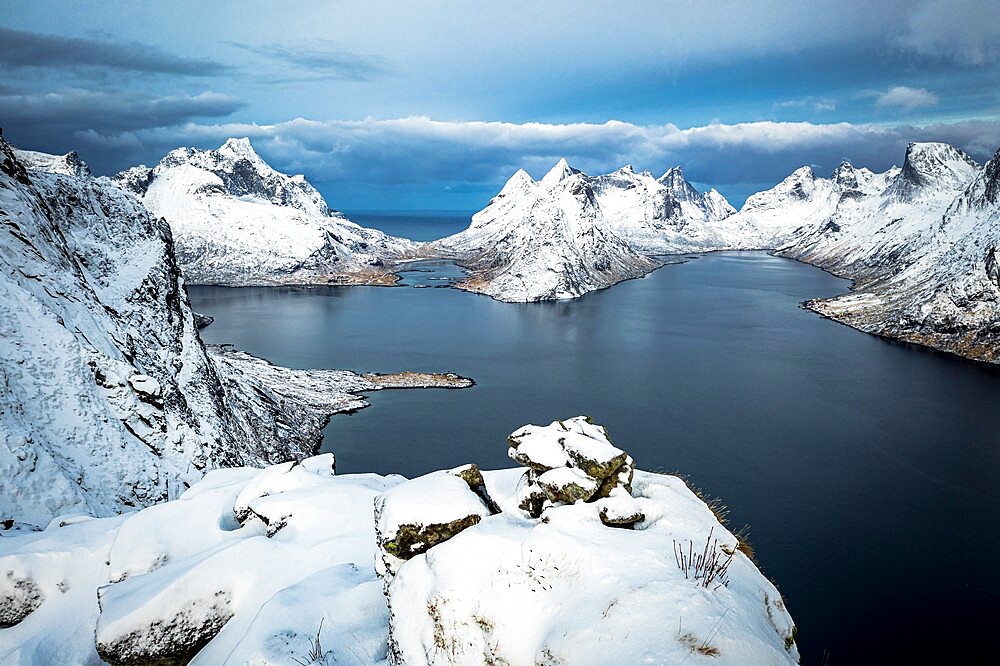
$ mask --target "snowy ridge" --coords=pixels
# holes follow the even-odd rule
[[[515,173],[488,206],[474,216],[469,229],[431,244],[424,252],[455,258],[472,270],[470,278],[460,287],[502,300],[519,302],[572,298],[647,273],[662,264],[650,255],[747,247],[745,230],[727,222],[734,210],[717,191],[700,194],[685,180],[679,167],[669,170],[657,181],[649,172],[635,173],[629,165],[609,174],[593,177],[573,168],[563,158],[537,183],[523,169]]]
[[[275,171],[255,152],[248,138],[227,140],[219,149],[204,151],[183,147],[170,152],[153,168],[136,166],[116,176],[122,186],[136,194],[153,214],[165,218],[172,229],[178,260],[189,284],[254,285],[301,283],[392,283],[385,265],[416,247],[414,243],[356,225],[328,207],[322,196],[301,175],[289,176]]]
[[[123,517],[59,519],[40,532],[9,534],[0,539],[0,613],[6,624],[0,658],[5,663],[103,663],[279,664],[316,663],[359,664],[569,664],[646,663],[797,664],[794,623],[776,589],[739,548],[739,542],[678,477],[636,471],[631,488],[601,502],[640,508],[641,522],[622,528],[602,523],[602,503],[548,504],[539,518],[518,508],[518,481],[524,469],[479,472],[474,464],[408,481],[401,476],[335,475],[331,454],[260,469],[214,470],[177,499]],[[459,524],[381,579],[374,565],[386,543],[377,536],[374,507],[382,506],[380,523],[432,528],[452,515],[472,512],[476,519]],[[690,547],[726,562],[709,582],[681,564],[676,549]],[[495,508],[487,511],[480,495],[496,500]]]
[[[896,270],[912,261],[916,252],[928,243],[946,208],[975,176],[979,168],[965,153],[944,144],[910,144],[902,169],[875,174],[865,169],[857,169],[846,163],[840,166],[829,179],[814,179],[813,194],[797,209],[803,226],[793,234],[781,253],[860,280],[879,275],[883,270]]]
[[[931,346],[976,359],[996,362],[1000,357],[996,270],[993,251],[1000,240],[1000,208],[996,200],[997,157],[982,168],[962,151],[943,143],[913,143],[908,146],[902,167],[878,174],[844,163],[827,179],[815,177],[807,167],[799,170],[773,189],[751,197],[737,216],[781,220],[785,228],[796,228],[780,237],[784,242],[777,254],[809,262],[856,281],[851,293],[829,299],[818,299],[806,303],[811,309],[866,332]]]
[[[378,381],[346,372],[288,370],[238,352],[205,348],[200,340],[173,251],[170,229],[110,179],[94,178],[74,154],[63,157],[19,153],[0,140],[0,518],[44,525],[54,515],[76,512],[106,515],[175,497],[208,470],[219,466],[262,465],[314,454],[329,415],[365,405],[356,391],[379,389]],[[27,169],[20,156],[40,167]]]
[[[1000,273],[997,262],[997,250],[1000,245],[1000,151],[981,169],[975,169],[966,159],[953,157],[940,169],[945,177],[935,178],[925,162],[913,170],[918,178],[907,177],[907,184],[891,187],[872,203],[888,214],[890,228],[879,234],[896,240],[892,246],[874,234],[851,243],[842,243],[816,260],[843,268],[845,274],[860,279],[852,293],[808,302],[809,308],[867,332],[930,346],[982,361],[1000,362]],[[783,252],[795,256],[803,251],[802,245],[794,244]],[[815,254],[817,245],[812,238],[807,250]],[[911,146],[908,157],[918,150]],[[893,231],[894,226],[906,231]]]

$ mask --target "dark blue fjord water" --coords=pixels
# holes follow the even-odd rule
[[[594,416],[644,469],[683,472],[691,483],[730,506],[730,528],[747,525],[763,571],[778,584],[799,627],[799,645],[806,664],[995,663],[992,632],[1000,622],[1000,376],[986,367],[867,336],[799,308],[802,299],[842,292],[848,284],[814,268],[759,252],[709,255],[568,303],[513,305],[445,288],[191,288],[195,308],[217,318],[203,333],[207,342],[232,344],[284,365],[383,371],[401,370],[452,371],[477,379],[475,388],[459,391],[387,391],[370,395],[372,408],[332,419],[324,447],[337,453],[339,471],[416,474],[473,461],[486,468],[507,466],[505,435],[526,422],[542,423],[583,413]],[[407,273],[407,283],[432,286],[440,273]]]

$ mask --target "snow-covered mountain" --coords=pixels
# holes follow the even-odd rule
[[[274,463],[313,454],[331,413],[362,406],[365,402],[352,391],[371,390],[373,381],[349,372],[287,370],[234,351],[206,350],[199,338],[179,268],[175,260],[170,228],[112,180],[94,177],[74,153],[59,157],[16,151],[0,139],[0,519],[45,524],[52,516],[73,512],[105,515],[175,497],[212,467]]]
[[[817,223],[780,252],[818,264],[858,281],[850,294],[812,301],[807,304],[816,311],[867,332],[926,345],[983,361],[1000,362],[1000,271],[997,266],[997,249],[1000,244],[1000,151],[981,169],[960,151],[942,144],[911,144],[902,170],[892,178],[884,191],[830,217],[829,221]]]
[[[744,230],[727,222],[734,210],[716,190],[701,195],[685,180],[679,167],[669,170],[658,180],[647,172],[635,173],[629,165],[610,174],[592,177],[573,168],[562,159],[538,182],[520,169],[482,211],[474,215],[469,229],[431,244],[424,252],[456,258],[472,272],[460,287],[506,301],[533,301],[572,298],[645,274],[662,264],[654,255],[746,247]]]
[[[0,662],[16,664],[407,664],[645,664],[798,664],[794,624],[782,597],[713,513],[678,477],[632,470],[628,454],[610,444],[602,427],[570,418],[545,427],[527,426],[514,433],[519,452],[534,468],[481,472],[473,464],[408,480],[400,476],[334,475],[331,454],[262,469],[215,470],[177,499],[125,516],[54,521],[44,532],[5,533],[0,544],[0,621],[4,626]],[[628,472],[585,502],[580,484],[597,488],[583,468],[604,474],[628,466]],[[567,501],[545,500],[537,515],[524,507],[524,493],[542,492]],[[567,451],[574,464],[545,471],[544,458],[568,464]],[[393,571],[377,568],[388,557]]]
[[[589,178],[568,166],[563,159],[538,183],[522,170],[517,172],[485,209],[474,215],[470,229],[433,243],[431,252],[459,258],[472,272],[461,288],[489,295],[499,300],[519,302],[574,298],[590,291],[607,287],[626,279],[642,276],[660,264],[633,249],[614,231],[604,216]]]
[[[969,157],[957,149],[941,143],[916,143],[909,145],[902,170],[894,168],[880,175],[842,163],[829,179],[812,178],[812,196],[788,208],[799,215],[803,226],[791,234],[781,253],[859,280],[877,277],[887,270],[896,271],[912,261],[935,233],[943,212],[975,176],[980,167]]]
[[[360,227],[329,207],[316,189],[301,175],[289,176],[275,171],[255,152],[248,138],[229,139],[217,150],[204,151],[184,147],[171,151],[154,167],[136,166],[116,176],[125,188],[135,193],[153,214],[165,218],[171,226],[178,260],[189,284],[250,285],[334,282],[344,284],[390,283],[394,280],[385,266],[416,247],[411,241],[388,236],[379,231]]]
[[[910,143],[902,166],[878,174],[845,162],[827,178],[817,177],[808,166],[799,169],[774,188],[751,196],[735,218],[763,230],[769,229],[778,254],[807,262],[856,281],[850,294],[807,302],[809,308],[868,333],[924,344],[981,360],[1000,361],[1000,322],[994,249],[1000,241],[1000,208],[997,201],[997,172],[1000,168],[996,157],[983,168],[960,150],[944,143]]]

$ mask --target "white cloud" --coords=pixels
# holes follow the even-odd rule
[[[882,170],[902,160],[908,141],[945,141],[961,147],[980,159],[990,158],[1000,142],[1000,121],[979,121],[919,127],[835,123],[781,122],[719,123],[683,129],[671,124],[642,126],[619,121],[568,124],[438,121],[423,116],[387,120],[325,121],[298,119],[271,125],[237,124],[189,124],[179,129],[139,130],[123,140],[123,145],[138,139],[144,146],[143,161],[154,161],[177,145],[218,146],[229,136],[249,136],[265,158],[286,172],[304,173],[313,182],[328,182],[424,186],[469,183],[499,186],[519,167],[539,177],[563,155],[575,166],[591,173],[607,172],[627,163],[659,173],[679,163],[693,180],[717,186],[730,184],[776,182],[802,164],[818,164],[820,170],[831,170],[845,158],[859,165]],[[112,137],[79,135],[81,152],[86,159],[88,147],[98,152],[113,144]]]
[[[913,108],[933,106],[937,105],[940,99],[935,93],[923,88],[915,88],[904,86],[895,86],[876,94],[876,105],[882,107],[892,106],[896,107]]]
[[[807,98],[788,100],[780,102],[775,105],[780,108],[810,108],[817,112],[828,112],[836,110],[837,106],[836,101],[830,98],[824,97],[817,98],[815,97],[807,97]]]

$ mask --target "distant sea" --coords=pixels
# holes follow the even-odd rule
[[[409,239],[420,242],[433,241],[462,231],[469,226],[474,211],[456,211],[452,210],[442,211],[428,210],[406,211],[343,211],[347,217],[361,226],[378,229],[390,235]]]

